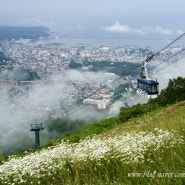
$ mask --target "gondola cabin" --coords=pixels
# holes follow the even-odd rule
[[[158,84],[157,79],[152,78],[148,77],[147,67],[146,63],[153,57],[153,55],[148,57],[142,62],[140,78],[137,79],[137,93],[145,95],[148,98],[156,98],[158,96],[159,92],[159,82]]]
[[[159,92],[158,87],[159,87],[159,83],[157,81],[151,80],[145,80],[141,78],[138,78],[137,81],[137,93],[145,95],[148,98],[156,98],[158,96]]]

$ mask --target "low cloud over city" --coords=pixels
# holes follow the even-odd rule
[[[126,24],[122,24],[117,21],[115,23],[110,26],[107,26],[102,29],[108,32],[118,32],[134,34],[142,35],[151,34],[155,34],[157,33],[163,35],[174,35],[174,34],[176,35],[183,34],[183,31],[179,29],[173,30],[175,29],[165,28],[164,28],[160,26],[152,26],[154,27],[148,26],[140,28],[136,28],[129,26],[131,25]]]

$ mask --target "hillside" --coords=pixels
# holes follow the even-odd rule
[[[49,34],[49,29],[45,27],[38,26],[32,27],[24,27],[8,26],[0,26],[0,40],[4,40],[19,39],[37,39],[41,37],[47,37],[51,34]]]
[[[151,112],[117,125],[113,123],[112,129],[108,129],[104,126],[104,131],[100,134],[89,134],[89,137],[85,137],[79,141],[74,143],[71,138],[73,135],[68,138],[71,142],[66,140],[67,138],[54,146],[46,147],[33,153],[29,150],[16,156],[11,156],[6,162],[2,162],[0,169],[0,183],[3,184],[73,184],[86,184],[90,185],[99,184],[183,184],[185,180],[184,168],[185,160],[184,154],[185,150],[184,144],[185,130],[185,119],[184,115],[185,109],[185,101],[163,108],[161,108]]]
[[[49,185],[54,184],[58,185],[75,184],[101,185],[108,184],[140,184],[144,185],[153,184],[185,184],[185,176],[184,172],[185,166],[185,159],[184,155],[185,151],[185,119],[184,115],[185,109],[185,78],[179,77],[176,79],[170,79],[167,88],[162,90],[156,99],[151,99],[145,104],[138,104],[131,107],[125,107],[121,108],[119,115],[115,117],[103,120],[97,123],[90,123],[85,126],[78,132],[64,136],[61,139],[48,143],[45,147],[34,150],[30,148],[28,151],[5,157],[0,159],[0,184],[32,184],[36,185],[38,184]],[[60,120],[58,120],[57,125],[60,124]]]

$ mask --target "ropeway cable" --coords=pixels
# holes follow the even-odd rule
[[[147,58],[148,60],[148,61],[152,59],[153,57],[157,55],[161,52],[169,47],[179,40],[183,38],[185,35],[185,33],[184,33],[178,37],[167,45],[155,53],[154,53]],[[116,79],[112,81],[100,88],[95,92],[91,93],[91,94],[85,98],[89,98],[90,97],[101,90],[101,89],[105,88],[111,84],[117,81],[117,80],[122,78],[123,77],[120,77],[116,78]],[[185,51],[185,48],[183,49],[172,56],[168,58],[160,63],[156,65],[152,68],[150,70],[156,67],[164,62],[165,62],[177,55],[184,51]],[[86,106],[82,104],[83,105],[79,106],[78,107],[73,109],[70,113],[71,114],[76,112],[80,110]],[[136,68],[129,71],[124,75],[127,75],[139,68],[141,67],[139,66],[140,67],[136,67]],[[64,117],[66,117],[65,115]]]

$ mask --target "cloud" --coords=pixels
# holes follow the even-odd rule
[[[134,29],[130,27],[128,26],[130,25],[122,25],[118,22],[116,21],[114,24],[109,27],[104,27],[104,30],[110,32],[118,32],[129,33],[144,34],[145,34],[146,30],[142,29]]]
[[[169,81],[169,79],[171,79],[179,77],[179,76],[184,77],[185,75],[185,66],[184,68],[185,57],[182,57],[182,58],[176,61],[176,58],[175,61],[171,62],[169,61],[160,65],[156,68],[156,72],[155,72],[158,79],[160,86],[159,84],[160,90],[166,88]],[[184,55],[184,51],[181,55],[183,56]]]
[[[153,28],[153,31],[151,28],[151,33],[152,31],[158,33],[165,35],[172,35],[173,33],[173,31],[167,28],[162,28],[159,26],[157,26]]]
[[[48,21],[42,20],[36,17],[32,17],[34,18],[23,18],[17,21],[17,25],[22,26],[44,26],[49,27],[53,25],[53,22],[52,21]]]
[[[26,90],[27,87],[20,86],[10,87],[10,89],[1,87],[0,92],[0,125],[1,129],[0,132],[1,136],[0,145],[0,149],[3,153],[15,151],[20,144],[21,150],[34,145],[34,133],[30,133],[30,124],[35,123],[43,123],[53,116],[65,117],[66,113],[71,119],[92,120],[90,119],[97,120],[107,117],[106,113],[99,111],[97,111],[95,107],[87,106],[80,106],[76,102],[77,99],[82,97],[82,92],[81,87],[88,95],[89,91],[89,84],[94,84],[98,89],[98,85],[105,84],[107,81],[107,79],[115,80],[117,76],[102,72],[89,72],[87,71],[83,72],[72,70],[68,70],[58,75],[54,74],[48,77],[47,81],[43,80],[38,81],[38,84],[32,85]],[[42,144],[46,143],[54,133],[47,133],[47,128],[42,132],[43,136],[41,140]],[[7,76],[12,77],[12,73],[8,73]],[[46,127],[45,123],[44,125],[45,129]]]
[[[183,34],[182,33],[184,32],[179,29],[175,30],[174,30],[167,28],[163,28],[159,26],[151,27],[134,28],[131,27],[127,24],[122,24],[124,25],[120,24],[117,20],[113,25],[105,27],[102,29],[108,32],[117,32],[128,33],[132,33],[142,35],[153,33],[156,33],[164,35]]]

